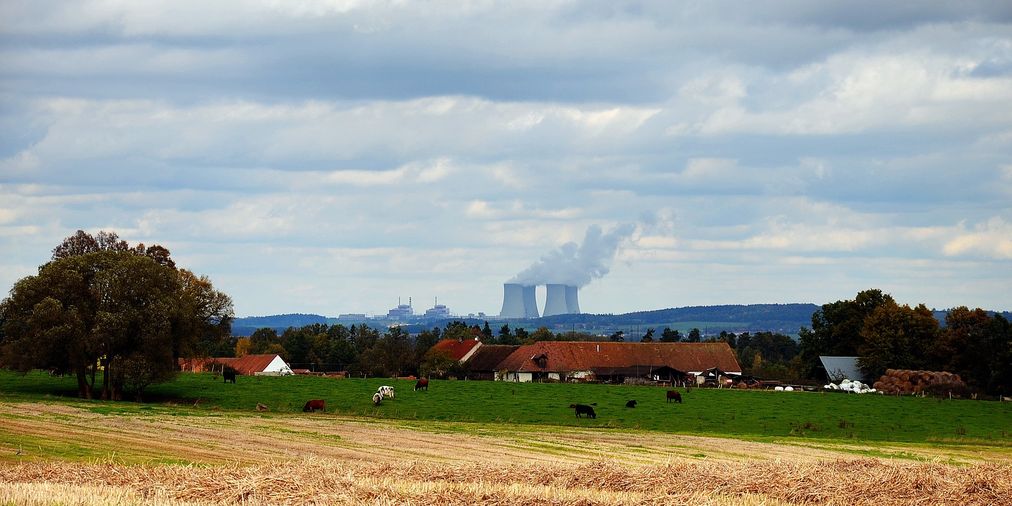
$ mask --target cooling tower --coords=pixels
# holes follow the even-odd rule
[[[566,285],[565,289],[567,313],[574,314],[579,314],[580,312],[578,300],[578,286]]]
[[[539,314],[537,304],[535,290],[535,286],[532,285],[528,286],[523,286],[523,292],[524,312],[526,318],[538,318]]]
[[[503,305],[501,310],[500,317],[505,318],[525,318],[524,288],[522,285],[513,283],[504,283],[504,294]]]
[[[566,285],[558,284],[546,284],[547,291],[545,308],[543,313],[544,317],[568,313],[567,298],[566,299],[567,289]]]
[[[504,299],[500,317],[505,318],[536,318],[539,316],[537,306],[535,292],[535,286],[527,286],[515,283],[504,283]]]

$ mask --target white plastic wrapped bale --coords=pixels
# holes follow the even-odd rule
[[[824,389],[831,390],[839,390],[861,394],[866,393],[874,393],[876,390],[859,381],[852,381],[848,379],[844,379],[839,385],[831,383],[824,386]]]

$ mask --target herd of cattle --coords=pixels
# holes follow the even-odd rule
[[[391,399],[395,398],[395,392],[394,387],[385,385],[379,387],[376,392],[372,395],[372,401],[374,405],[379,406],[385,398]],[[321,399],[311,399],[304,404],[303,412],[308,412],[325,411],[325,400]],[[416,383],[414,390],[428,390],[428,386],[429,382],[427,378],[421,378]]]
[[[393,386],[383,385],[378,388],[376,392],[372,394],[371,399],[375,406],[380,406],[384,399],[395,399],[395,391]],[[577,418],[581,418],[585,415],[590,418],[596,419],[596,413],[593,407],[596,403],[588,404],[571,404],[569,408],[574,409]],[[311,399],[306,402],[303,408],[303,412],[325,411],[325,399]],[[667,402],[673,402],[682,403],[682,398],[680,392],[673,390],[667,390],[666,395]],[[429,382],[428,378],[419,378],[414,387],[414,391],[428,390]],[[235,372],[226,369],[223,375],[226,382],[235,383]],[[636,408],[637,400],[630,400],[625,403],[625,408]],[[258,404],[258,410],[262,406]]]
[[[582,404],[572,404],[568,407],[575,410],[576,418],[581,418],[585,415],[590,418],[596,419],[596,413],[593,407],[597,405],[596,403],[591,403],[590,405]],[[669,403],[673,400],[678,403],[682,403],[682,399],[681,395],[678,391],[668,390],[666,393],[666,398]],[[625,405],[626,408],[635,408],[638,403],[636,400],[628,400]]]

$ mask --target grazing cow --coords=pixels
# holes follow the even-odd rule
[[[674,400],[679,403],[682,403],[682,398],[679,392],[672,390],[667,390],[666,397],[668,403]]]
[[[423,390],[427,390],[429,384],[429,380],[428,379],[423,377],[418,380],[414,388],[414,391]]]
[[[394,391],[394,387],[390,386],[380,386],[377,391],[380,394],[385,398],[394,398],[395,396]]]
[[[594,410],[590,405],[578,404],[572,404],[568,407],[575,409],[576,417],[581,418],[585,413],[588,417],[596,419],[596,414]]]
[[[373,403],[377,406],[380,405],[383,399],[383,395],[378,392],[373,394],[372,399]]]
[[[635,408],[637,404],[637,401],[635,400],[628,400],[625,406],[628,408]]]
[[[225,383],[230,382],[234,384],[236,383],[236,371],[231,368],[225,368],[222,373]]]
[[[303,408],[303,412],[314,412],[318,410],[325,411],[325,401],[321,399],[316,399],[307,401]]]

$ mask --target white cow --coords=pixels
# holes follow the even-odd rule
[[[395,398],[394,387],[390,386],[380,386],[376,392],[381,395],[385,398]]]
[[[378,392],[373,394],[372,399],[374,405],[380,405],[383,398],[383,395]]]

